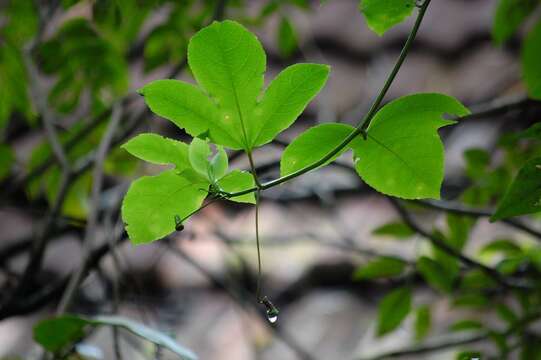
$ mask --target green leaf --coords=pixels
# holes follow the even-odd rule
[[[15,158],[15,156],[12,150],[9,146],[4,144],[0,144],[0,180],[2,180],[11,173],[11,168],[14,162]]]
[[[522,167],[499,203],[495,212],[491,217],[490,221],[495,221],[515,216],[535,213],[541,211],[541,157],[537,157],[530,160]]]
[[[217,152],[210,161],[209,167],[209,171],[212,179],[219,179],[223,177],[226,173],[228,169],[228,158],[226,153],[222,146],[217,146]]]
[[[438,263],[431,259],[424,256],[419,258],[417,262],[417,268],[425,280],[433,287],[445,293],[451,291],[453,286],[453,277]]]
[[[516,138],[523,139],[535,139],[533,140],[541,141],[541,122],[537,122],[532,125],[527,129],[518,133]]]
[[[333,123],[328,123],[312,127],[298,136],[287,146],[282,155],[280,163],[280,168],[281,176],[285,176],[294,172],[319,160],[340,144],[355,128],[348,125]],[[349,149],[345,148],[326,163],[328,164],[333,161]],[[352,143],[358,142],[362,139],[357,137]]]
[[[497,253],[501,253],[508,256],[518,255],[522,253],[521,249],[514,241],[505,239],[498,239],[489,243],[483,247],[480,251],[481,255]]]
[[[249,148],[250,141],[247,137],[247,128],[263,84],[263,76],[266,66],[266,59],[264,51],[258,39],[241,25],[232,21],[216,22],[200,31],[190,40],[188,48],[188,61],[195,78],[199,84],[218,104],[223,125],[231,136],[245,149]],[[211,135],[213,124],[210,125]]]
[[[254,179],[252,174],[248,172],[238,170],[234,170],[219,180],[218,184],[223,191],[231,193],[240,191],[252,188],[255,186]],[[255,195],[253,192],[248,194],[228,199],[235,202],[248,203],[255,204]]]
[[[372,279],[393,277],[401,275],[405,268],[407,264],[402,260],[397,258],[391,257],[380,257],[371,261],[366,264],[361,266],[354,272],[353,277],[354,280],[363,280]]]
[[[411,307],[411,289],[408,287],[402,287],[392,291],[383,298],[380,303],[378,309],[378,317],[377,336],[382,336],[392,331],[398,327],[406,317],[410,311]]]
[[[314,98],[324,85],[328,77],[330,69],[327,65],[305,63],[290,66],[281,72],[269,85],[261,101],[254,111],[253,121],[249,122],[248,133],[251,139],[254,139],[251,146],[260,146],[270,141],[281,132],[291,126],[307,105]]]
[[[475,320],[460,320],[451,325],[449,328],[450,331],[458,332],[461,331],[476,331],[481,330],[483,329],[483,325],[479,322]]]
[[[538,65],[541,63],[541,21],[539,21],[526,37],[523,44],[521,57],[523,77],[530,97],[541,101],[541,66]]]
[[[439,94],[416,94],[397,99],[384,106],[374,117],[367,131],[368,140],[351,143],[356,160],[355,168],[363,180],[376,190],[385,194],[407,199],[433,198],[440,199],[440,189],[444,173],[444,148],[437,132],[439,128],[453,123],[453,121],[443,119],[441,115],[446,114],[461,116],[468,114],[468,110],[454,98]]]
[[[85,333],[84,328],[89,325],[87,321],[76,316],[66,315],[60,317],[42,320],[33,327],[33,339],[45,349],[51,352],[56,353],[84,337]]]
[[[496,311],[498,315],[503,321],[507,322],[509,326],[514,326],[519,320],[519,319],[516,313],[510,307],[505,304],[501,303],[499,303],[496,308]]]
[[[539,2],[538,0],[499,0],[493,20],[492,29],[492,35],[495,41],[500,44],[507,40],[516,32],[518,28],[535,9]]]
[[[209,156],[211,155],[211,151],[210,147],[206,141],[198,138],[193,138],[188,151],[189,156],[189,160],[193,169],[198,173],[205,178],[210,179],[209,168]]]
[[[206,190],[210,183],[203,181],[195,183],[183,176],[176,174],[174,170],[168,170],[158,175],[142,177],[132,183],[123,201],[122,208],[122,217],[131,241],[136,245],[150,242],[161,238],[175,231],[175,216],[184,217],[200,207],[207,194]]]
[[[131,139],[121,147],[131,154],[145,161],[160,165],[171,164],[175,165],[177,170],[183,170],[190,167],[190,163],[188,159],[188,145],[182,142],[160,136],[155,134],[145,133],[146,134],[141,134]]]
[[[415,7],[415,0],[361,0],[359,4],[360,9],[364,15],[369,28],[380,36],[384,34],[387,30],[401,22],[411,15],[412,12]]]
[[[484,271],[477,269],[472,269],[465,274],[462,279],[460,284],[461,288],[466,291],[477,290],[489,290],[497,286],[497,283],[489,276]]]
[[[124,329],[163,348],[167,349],[180,356],[181,359],[190,360],[196,360],[197,356],[190,350],[176,343],[171,337],[137,322],[118,316],[98,316],[91,318],[82,317],[74,315],[63,315],[58,317],[44,320],[35,325],[33,331],[35,341],[42,345],[45,349],[54,353],[64,349],[81,339],[85,333],[85,327],[110,326]]]
[[[193,136],[198,136],[207,132],[212,142],[234,149],[250,150],[271,141],[277,134],[292,124],[325,83],[329,70],[328,66],[313,64],[298,64],[285,69],[270,85],[261,98],[266,61],[265,53],[258,39],[241,25],[233,21],[215,22],[198,32],[188,43],[188,62],[195,78],[203,91],[192,85],[173,80],[160,80],[145,86],[141,91],[152,111],[172,121]]]
[[[285,58],[290,57],[297,49],[297,36],[296,32],[291,23],[286,17],[283,17],[280,22],[278,29],[278,48],[281,54]]]
[[[465,307],[478,309],[487,307],[489,303],[489,299],[485,296],[480,294],[468,293],[470,294],[465,294],[456,296],[451,304],[456,307]]]
[[[403,239],[412,237],[416,233],[409,226],[402,222],[390,222],[379,227],[373,230],[371,234],[378,236],[386,236],[395,238],[399,239]]]
[[[229,135],[229,133],[222,129],[218,120],[219,114],[218,110],[212,101],[199,89],[195,86],[181,81],[168,79],[166,80],[156,80],[146,85],[138,91],[144,96],[145,102],[154,113],[169,120],[182,129],[185,129],[187,133],[195,137],[200,135],[210,129],[210,136],[213,141],[234,148],[240,147],[239,143]],[[209,124],[213,124],[212,128]]]
[[[472,179],[478,179],[485,175],[487,168],[490,163],[490,154],[486,150],[482,149],[472,148],[474,149],[469,149],[464,152],[464,158],[466,162],[466,172],[468,176]]]
[[[17,111],[23,114],[28,118],[33,117],[32,108],[29,97],[27,83],[28,79],[26,70],[22,56],[20,52],[15,46],[8,42],[3,41],[0,47],[0,82],[3,86],[0,86],[0,136],[3,132],[3,130],[12,112]]]
[[[427,336],[431,326],[431,311],[429,306],[425,305],[420,307],[416,310],[414,327],[415,331],[415,338],[418,342],[423,339]]]

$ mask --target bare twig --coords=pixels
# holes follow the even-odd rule
[[[84,274],[85,264],[93,246],[92,241],[96,237],[98,211],[99,207],[100,194],[103,180],[103,165],[115,133],[118,127],[121,117],[121,109],[117,104],[114,108],[108,128],[99,145],[95,160],[95,164],[93,173],[92,190],[91,198],[89,206],[89,213],[87,219],[87,225],[84,239],[83,240],[83,258],[79,269],[71,278],[66,291],[63,296],[57,308],[57,314],[61,314],[65,312],[72,301],[76,291]]]
[[[493,215],[494,211],[483,209],[478,209],[447,201],[442,200],[438,201],[428,200],[420,200],[415,203],[434,209],[451,213],[477,218],[482,217],[489,217]],[[534,236],[537,241],[541,241],[541,232],[518,220],[510,219],[505,219],[500,221],[510,226]]]
[[[407,225],[413,230],[430,241],[435,246],[449,255],[457,259],[465,265],[470,267],[479,269],[489,276],[499,284],[505,288],[516,289],[530,289],[530,286],[515,279],[511,281],[498,271],[467,256],[432,234],[419,226],[415,221],[410,213],[394,198],[388,197],[389,200],[393,206],[397,211],[405,223]]]

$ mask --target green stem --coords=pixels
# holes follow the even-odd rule
[[[359,135],[365,136],[368,127],[371,121],[377,112],[387,92],[392,84],[402,65],[405,60],[418,31],[431,0],[425,0],[420,8],[414,25],[391,72],[385,82],[377,97],[365,117],[361,120],[353,131],[338,145],[331,151],[321,159],[290,174],[259,185],[242,191],[230,193],[226,194],[228,198],[235,197],[251,193],[257,190],[265,190],[281,184],[306,173],[323,165],[337,154],[349,144],[354,139]]]

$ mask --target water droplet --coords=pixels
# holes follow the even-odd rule
[[[267,312],[267,318],[270,323],[275,323],[277,321],[278,317],[276,314],[271,314],[271,312]]]
[[[266,311],[267,319],[268,319],[270,323],[274,323],[278,320],[279,309],[275,307],[269,299],[265,296],[261,298],[260,303],[264,305],[266,307]]]

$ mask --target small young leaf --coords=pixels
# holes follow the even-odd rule
[[[386,295],[381,301],[378,308],[378,319],[377,336],[382,336],[392,331],[398,327],[406,317],[410,311],[411,307],[411,289],[408,287],[402,287],[392,291],[392,292]]]
[[[538,65],[541,63],[541,21],[540,20],[526,37],[523,44],[521,57],[522,65],[523,77],[527,87],[529,96],[534,99],[541,100],[541,66]]]
[[[518,28],[533,11],[540,1],[536,0],[499,0],[493,20],[492,29],[492,36],[496,42],[500,44],[506,41],[516,32]]]
[[[210,174],[214,180],[222,178],[226,173],[228,169],[228,158],[226,153],[222,146],[217,146],[217,152],[210,161]]]
[[[405,268],[407,264],[402,260],[397,258],[391,257],[380,257],[371,261],[366,264],[361,266],[354,272],[353,277],[354,280],[363,280],[372,279],[393,277],[401,275]]]
[[[380,36],[384,34],[387,30],[401,22],[409,16],[410,16],[415,6],[415,0],[360,0],[359,7],[362,12],[363,13],[369,28]]]
[[[297,137],[287,146],[282,155],[280,163],[280,171],[282,177],[313,163],[329,153],[333,149],[341,143],[355,128],[344,124],[328,123],[312,127]],[[328,163],[332,162],[348,149],[345,148],[331,159]],[[359,136],[353,143],[362,140]]]
[[[416,94],[397,99],[383,107],[374,117],[367,131],[368,139],[350,144],[356,158],[355,166],[358,173],[365,182],[376,190],[385,194],[408,199],[433,198],[440,199],[440,189],[444,173],[444,148],[437,131],[440,127],[455,123],[452,121],[443,119],[442,114],[448,114],[460,116],[468,114],[468,110],[454,98],[439,94]]]
[[[183,176],[176,174],[174,170],[169,170],[154,176],[144,176],[133,182],[124,198],[122,206],[122,217],[131,241],[134,245],[148,243],[161,238],[175,231],[175,216],[182,218],[189,215],[193,211],[199,208],[207,194],[205,190],[209,187],[209,183],[202,180],[198,183],[194,183]]]
[[[392,237],[398,239],[403,239],[412,237],[416,233],[409,226],[402,222],[390,222],[379,227],[372,231],[372,234],[379,236],[385,236]]]
[[[290,57],[297,49],[297,35],[293,26],[289,20],[285,17],[283,17],[280,22],[278,29],[278,47],[282,56],[286,58]]]
[[[429,306],[425,305],[420,307],[416,310],[414,327],[415,329],[415,340],[419,341],[425,338],[429,331],[431,326],[431,311]]]
[[[238,170],[234,170],[226,175],[218,181],[218,183],[221,189],[229,193],[236,192],[252,188],[255,186],[254,179],[252,174],[248,172]],[[248,203],[255,204],[255,195],[253,192],[248,194],[228,199],[235,202]]]
[[[146,134],[141,134],[131,139],[121,147],[131,154],[143,160],[156,164],[174,164],[177,170],[183,170],[191,166],[188,159],[188,145],[182,142],[167,138],[151,133],[144,133]]]
[[[59,352],[68,346],[81,339],[85,334],[84,328],[89,325],[87,321],[76,316],[69,315],[65,315],[61,317],[46,319],[41,321],[34,326],[33,331],[33,339],[45,349],[53,353]]]
[[[308,104],[317,94],[325,84],[329,74],[330,68],[326,65],[304,63],[290,66],[281,72],[269,85],[261,101],[254,110],[253,120],[248,123],[248,133],[250,138],[253,139],[252,146],[260,146],[267,143],[273,139],[281,132],[289,127],[297,118],[302,112]]]
[[[417,268],[425,280],[433,287],[445,293],[451,291],[453,284],[453,278],[443,267],[433,260],[427,257],[423,256],[417,260]]]
[[[519,171],[516,177],[511,184],[497,207],[496,212],[491,216],[490,221],[495,221],[515,216],[535,213],[541,211],[541,157],[537,157],[528,161]]]
[[[198,138],[194,138],[189,146],[189,160],[193,169],[202,176],[210,180],[209,177],[209,156],[211,155],[211,151],[210,147],[207,142]]]

